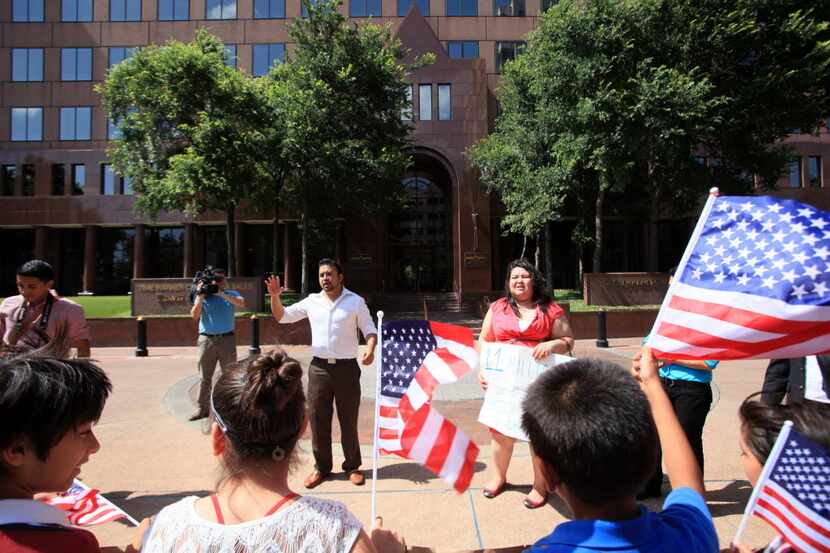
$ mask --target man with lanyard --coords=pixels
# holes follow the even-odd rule
[[[304,482],[305,488],[312,488],[320,484],[332,471],[331,426],[333,411],[332,403],[336,404],[344,459],[342,467],[354,485],[364,485],[365,477],[358,469],[362,463],[357,428],[361,391],[359,379],[361,372],[356,360],[358,349],[358,329],[364,335],[367,345],[361,360],[363,365],[370,365],[374,359],[374,351],[377,341],[377,331],[364,299],[342,286],[344,278],[339,262],[326,258],[319,261],[319,282],[322,292],[308,296],[299,302],[287,307],[282,306],[280,295],[283,290],[279,277],[272,276],[266,282],[270,296],[271,310],[276,321],[285,324],[308,318],[311,326],[313,358],[309,368],[308,396],[311,407],[310,420],[315,468]]]
[[[190,421],[206,418],[209,413],[209,405],[213,375],[218,361],[223,372],[236,362],[236,345],[234,333],[235,323],[235,308],[244,308],[245,302],[240,293],[234,290],[227,289],[227,283],[223,269],[212,269],[215,276],[214,282],[218,288],[218,293],[205,295],[202,291],[204,284],[201,280],[197,285],[194,303],[191,309],[191,317],[195,320],[199,320],[198,357],[198,366],[201,376],[197,411],[190,417]]]
[[[2,336],[2,352],[16,354],[42,347],[57,335],[59,330],[65,332],[69,347],[76,348],[78,357],[90,357],[90,335],[82,306],[66,299],[57,297],[52,290],[54,284],[55,272],[51,265],[41,260],[31,260],[20,266],[16,273],[16,281],[19,294],[5,299],[0,306],[0,336]]]

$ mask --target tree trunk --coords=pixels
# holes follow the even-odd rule
[[[544,229],[544,250],[545,274],[550,294],[552,298],[555,298],[554,289],[553,260],[552,257],[553,253],[552,238],[552,222],[546,222]]]
[[[595,224],[594,247],[592,263],[592,272],[597,273],[602,272],[602,259],[604,246],[603,241],[603,218],[605,197],[607,192],[601,186],[598,192],[595,207]]]
[[[227,262],[226,273],[228,277],[234,277],[236,265],[236,244],[235,209],[235,205],[226,210],[226,230],[227,252]]]
[[[523,235],[523,244],[520,256],[520,260],[525,258],[526,249],[527,245],[527,235]]]
[[[583,261],[584,251],[584,246],[580,245],[578,246],[577,269],[577,286],[579,290],[583,290],[583,283],[584,265]]]
[[[541,245],[541,241],[539,236],[537,234],[536,241],[536,245],[534,255],[534,265],[537,270],[541,269],[540,268]]]
[[[655,272],[659,270],[659,244],[658,221],[658,209],[659,203],[656,193],[652,195],[650,209],[647,231],[647,251],[646,268],[648,271]]]
[[[274,218],[272,226],[272,266],[271,270],[272,274],[277,275],[282,272],[283,266],[280,254],[279,213],[280,204],[278,198],[274,203]],[[282,284],[285,285],[285,278],[282,278]]]
[[[308,283],[309,279],[308,270],[308,223],[305,212],[301,220],[302,225],[301,236],[301,297],[305,297],[308,293]]]

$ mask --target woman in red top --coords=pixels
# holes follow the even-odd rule
[[[573,334],[564,312],[546,292],[545,281],[537,269],[526,260],[521,259],[509,263],[508,275],[505,286],[506,296],[492,303],[483,321],[480,340],[490,342],[512,343],[533,348],[533,357],[539,360],[555,353],[566,354],[573,346]],[[512,455],[515,439],[490,429],[491,437],[493,476],[483,491],[486,498],[494,498],[502,492],[507,482],[507,471]],[[533,488],[522,503],[531,510],[546,504],[547,489],[541,472],[534,462],[534,475]],[[486,390],[486,382],[480,372],[479,377],[482,387]]]

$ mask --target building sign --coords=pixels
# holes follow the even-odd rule
[[[131,284],[132,294],[131,311],[133,316],[144,315],[188,315],[192,306],[190,302],[190,290],[192,279],[188,278],[144,278],[142,279],[133,279]],[[246,303],[245,311],[263,311],[263,280],[258,277],[230,277],[228,281],[228,288],[238,291],[244,298]]]
[[[485,254],[477,252],[464,252],[463,259],[464,268],[481,268],[488,267],[488,256]]]
[[[620,306],[649,305],[660,304],[668,288],[668,275],[661,273],[585,273],[584,278],[584,297],[586,305]]]

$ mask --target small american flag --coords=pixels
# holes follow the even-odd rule
[[[71,487],[65,492],[49,499],[44,502],[67,512],[67,518],[71,524],[78,526],[90,526],[102,524],[122,518],[127,518],[137,526],[136,521],[119,508],[104,497],[98,490],[90,488],[80,481],[76,479]]]
[[[711,195],[708,200],[659,313],[652,332],[646,344],[654,349],[657,357],[669,359],[701,359],[792,358],[830,351],[830,214],[799,202],[766,196],[722,197]]]
[[[783,447],[775,448],[765,464],[763,476],[756,487],[760,487],[750,512],[769,523],[794,550],[801,552],[830,552],[830,456],[824,449],[798,433],[789,424],[784,426],[779,437]]]
[[[469,487],[473,472],[473,466],[478,454],[478,447],[452,423],[448,421],[431,406],[432,393],[439,385],[454,382],[478,365],[478,354],[474,348],[474,336],[469,328],[428,321],[390,321],[382,324],[381,373],[381,390],[379,412],[379,434],[378,445],[381,450],[417,461],[440,476],[461,493]]]

